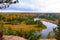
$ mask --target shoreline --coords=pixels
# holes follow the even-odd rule
[[[49,22],[54,24],[58,24],[58,20],[53,21],[51,20],[44,19],[38,18],[42,21],[44,21]]]

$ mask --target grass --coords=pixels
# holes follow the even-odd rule
[[[21,24],[17,25],[5,24],[4,23],[4,28],[6,28],[6,29],[10,27],[14,30],[19,30],[20,29],[25,30],[29,30],[33,29],[41,31],[42,29],[46,28],[44,24],[42,28],[38,28],[36,27],[37,25],[36,24],[32,25],[26,25],[23,21]]]

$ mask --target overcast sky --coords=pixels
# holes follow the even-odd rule
[[[13,10],[18,11],[24,11],[29,12],[27,11],[36,12],[60,12],[60,0],[19,0],[19,3],[10,5],[10,7],[3,10],[0,10],[1,11],[8,10],[12,10],[15,11]]]

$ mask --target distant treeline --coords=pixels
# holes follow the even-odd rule
[[[31,16],[29,17],[41,18],[51,20],[55,20],[60,18],[60,13],[6,13],[3,15],[3,13],[0,14],[1,15],[4,16],[5,15],[5,18],[7,14],[9,18],[9,16],[13,17],[15,16],[18,17],[19,16],[20,17]]]
[[[36,13],[37,16],[35,17],[44,18],[50,20],[55,20],[60,18],[60,13]]]

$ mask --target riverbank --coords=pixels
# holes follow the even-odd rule
[[[49,22],[54,24],[58,24],[58,20],[52,21],[54,20],[49,20],[40,18],[41,21],[44,21]]]

